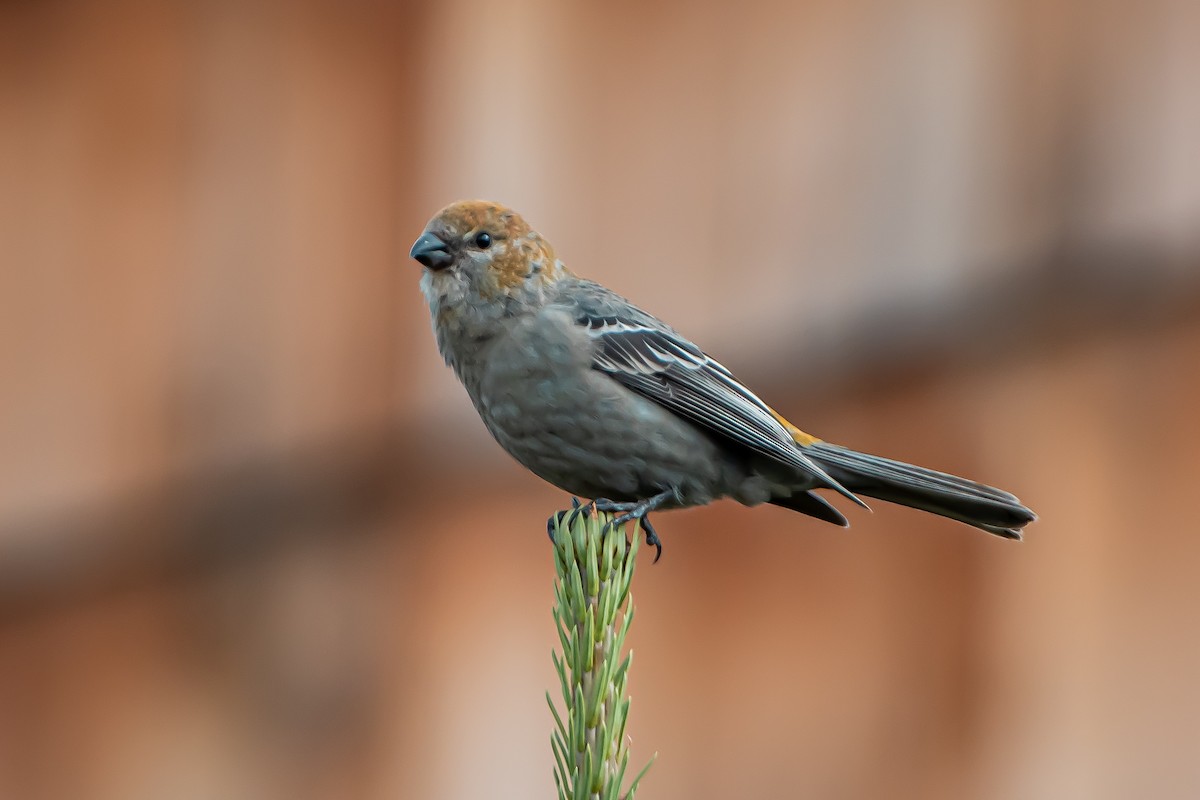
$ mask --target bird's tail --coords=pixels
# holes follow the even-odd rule
[[[834,479],[852,492],[918,509],[956,520],[1006,538],[1021,539],[1021,528],[1036,518],[1035,514],[1010,493],[956,476],[881,457],[859,452],[821,441],[815,441],[803,448],[805,454],[814,460]]]

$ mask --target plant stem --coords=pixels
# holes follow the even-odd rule
[[[629,759],[628,742],[625,732],[630,703],[626,688],[632,653],[620,657],[633,615],[629,594],[638,548],[639,526],[634,526],[632,540],[626,541],[624,526],[615,530],[608,526],[612,516],[586,508],[558,514],[554,526],[556,571],[554,616],[563,654],[552,653],[566,713],[560,717],[548,691],[546,697],[557,724],[551,740],[555,759],[554,776],[560,800],[632,800],[649,763],[631,783],[626,794],[619,794]]]

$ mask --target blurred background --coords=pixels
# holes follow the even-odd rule
[[[163,3],[11,0],[0,8],[0,798],[550,798],[551,558],[543,522],[569,498],[522,471],[493,444],[436,351],[408,247],[437,208],[459,197],[495,198],[524,212],[576,271],[604,282],[689,333],[798,424],[827,439],[995,483],[1016,492],[1042,515],[1021,545],[880,502],[845,531],[775,508],[713,507],[659,516],[665,557],[636,576],[632,729],[634,762],[660,754],[641,791],[645,798],[1193,798],[1200,795],[1200,526],[1195,518],[1200,439],[1200,5],[1186,2],[765,0],[741,2],[511,1]]]

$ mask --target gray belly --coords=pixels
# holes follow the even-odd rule
[[[686,505],[705,503],[720,495],[720,452],[707,435],[599,372],[590,371],[575,380],[532,377],[513,381],[488,404],[485,422],[504,449],[533,472],[567,492],[589,498],[603,497],[615,500],[631,500],[651,497],[669,488],[678,489]]]
[[[680,505],[702,504],[726,493],[722,473],[722,453],[708,435],[647,399],[633,393],[604,373],[565,365],[559,372],[552,362],[540,364],[538,369],[490,369],[482,393],[487,402],[478,404],[484,421],[496,439],[516,460],[547,481],[571,493],[588,498],[603,497],[616,500],[633,500],[649,497],[667,489],[677,489],[681,495]]]

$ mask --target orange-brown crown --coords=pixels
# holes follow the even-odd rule
[[[485,231],[494,236],[502,236],[509,239],[515,239],[532,232],[529,226],[518,213],[509,208],[498,203],[480,200],[462,200],[450,204],[437,213],[430,222],[427,230],[449,240],[460,238],[472,232]]]
[[[553,280],[566,272],[556,258],[553,249],[518,213],[499,203],[480,200],[463,200],[447,205],[432,218],[426,230],[446,242],[463,242],[485,232],[492,238],[491,257],[488,266],[495,288],[502,291],[514,288],[535,274],[541,280]]]

